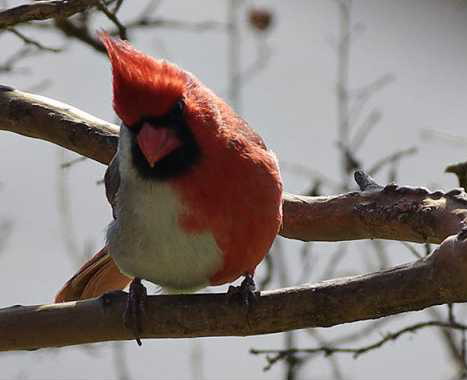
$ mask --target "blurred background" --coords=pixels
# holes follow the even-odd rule
[[[287,192],[317,195],[332,195],[353,189],[352,172],[359,167],[368,171],[382,184],[390,182],[447,189],[458,186],[455,176],[443,172],[448,165],[466,159],[467,140],[464,124],[467,119],[467,3],[460,0],[228,0],[114,1],[103,2],[100,8],[57,22],[49,21],[28,24],[0,32],[0,83],[63,101],[103,119],[117,122],[111,107],[111,78],[109,64],[95,42],[95,31],[101,29],[118,32],[118,25],[125,25],[128,39],[139,49],[157,57],[167,58],[199,77],[208,86],[231,103],[278,155]],[[145,340],[142,349],[133,342],[107,343],[32,352],[0,353],[0,379],[374,379],[442,379],[466,377],[465,338],[461,332],[437,329],[421,329],[354,358],[351,354],[300,354],[284,356],[252,354],[249,349],[272,350],[329,346],[357,348],[377,342],[386,334],[423,321],[448,320],[449,315],[462,322],[466,309],[464,305],[438,307],[378,320],[257,337]],[[0,225],[1,305],[50,303],[57,291],[86,259],[102,246],[111,214],[101,183],[105,167],[47,143],[4,132],[0,134]],[[368,273],[414,260],[434,247],[377,240],[335,243],[305,243],[278,238],[267,260],[258,268],[257,281],[264,290],[356,274]],[[1,10],[27,1],[0,1]],[[207,290],[224,292],[222,287]]]

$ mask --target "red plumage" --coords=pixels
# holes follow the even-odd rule
[[[280,207],[282,192],[282,184],[276,159],[271,153],[265,150],[261,139],[251,131],[244,121],[239,118],[222,100],[199,83],[187,98],[187,107],[190,108],[190,98],[195,105],[209,103],[213,109],[220,108],[223,121],[219,123],[215,118],[210,118],[213,123],[206,126],[205,117],[206,108],[191,107],[188,122],[194,132],[204,154],[197,170],[175,180],[173,186],[189,206],[190,213],[182,217],[181,223],[187,231],[212,231],[224,255],[224,264],[222,269],[211,277],[211,285],[218,285],[233,281],[245,273],[254,273],[254,269],[267,253],[280,227],[282,216]],[[213,128],[217,133],[212,133]]]
[[[113,107],[118,116],[127,126],[131,126],[140,119],[142,115],[149,115],[158,116],[164,114],[185,92],[187,80],[187,75],[173,65],[163,60],[157,60],[138,51],[126,42],[112,39],[107,33],[101,33],[101,39],[106,48],[112,65],[113,83]]]

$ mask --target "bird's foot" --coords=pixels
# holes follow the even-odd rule
[[[256,291],[256,286],[252,274],[246,274],[245,277],[240,286],[230,286],[227,292],[230,298],[236,297],[240,297],[241,303],[249,308],[257,302],[258,293]]]
[[[132,331],[138,345],[141,346],[142,344],[140,337],[142,330],[142,318],[145,313],[145,305],[147,294],[146,288],[142,284],[140,278],[134,278],[130,285],[127,304],[126,309],[124,315],[124,323],[127,328]]]

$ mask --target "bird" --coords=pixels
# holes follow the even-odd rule
[[[277,158],[266,146],[261,137],[225,102],[191,73],[166,60],[154,58],[134,48],[129,42],[112,37],[101,31],[100,38],[106,49],[112,70],[113,108],[121,123],[117,152],[108,167],[104,177],[107,199],[112,207],[113,219],[107,229],[105,247],[81,267],[56,295],[55,303],[97,297],[107,292],[124,288],[130,283],[126,315],[129,319],[137,317],[146,293],[140,280],[146,280],[160,286],[166,293],[189,293],[206,287],[228,284],[245,277],[238,289],[248,298],[256,288],[253,277],[257,266],[268,253],[281,226],[283,186]],[[138,334],[142,327],[138,326],[132,328],[140,345]]]

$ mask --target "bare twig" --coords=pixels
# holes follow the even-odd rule
[[[240,91],[241,87],[239,82],[241,55],[241,46],[239,24],[239,10],[243,0],[229,0],[227,11],[228,26],[228,48],[227,52],[228,56],[227,58],[228,64],[228,100],[235,110],[240,113],[241,107]]]
[[[402,241],[400,243],[408,249],[410,253],[412,253],[414,257],[418,259],[422,258],[422,256],[412,245],[412,244]]]
[[[347,190],[348,186],[350,170],[349,158],[354,154],[348,150],[349,144],[349,135],[350,131],[349,118],[349,94],[348,83],[350,62],[351,32],[351,12],[352,4],[351,0],[337,1],[339,12],[339,33],[337,49],[337,71],[336,75],[337,81],[337,118],[338,140],[338,145],[341,149],[341,162],[342,188]]]
[[[25,35],[14,28],[7,28],[6,30],[11,33],[13,34],[23,41],[25,44],[34,46],[40,50],[42,50],[56,53],[64,50],[60,48],[56,48],[48,47],[33,39]]]
[[[84,161],[88,158],[86,157],[81,156],[76,158],[75,158],[61,163],[60,166],[62,169],[67,169],[73,166],[77,163]]]
[[[421,132],[421,137],[426,140],[432,140],[441,141],[449,144],[453,146],[458,146],[463,149],[467,144],[467,138],[462,136],[456,135],[446,132],[428,128],[424,128]]]
[[[406,149],[402,149],[391,154],[381,159],[374,164],[371,168],[367,170],[368,174],[373,175],[374,175],[384,166],[391,163],[398,161],[404,157],[415,154],[417,152],[417,148],[415,147],[411,147]]]
[[[126,40],[128,39],[127,34],[127,29],[120,21],[114,12],[110,11],[102,0],[97,4],[97,8],[103,13],[107,16],[107,18],[113,22],[117,28],[119,35],[120,39]]]
[[[448,352],[456,364],[457,368],[457,372],[461,372],[464,368],[464,362],[463,357],[461,352],[462,348],[456,341],[456,330],[452,329],[440,328],[436,330],[440,335],[442,342],[444,342]],[[430,308],[426,310],[431,316],[432,319],[446,324],[445,319],[437,309],[433,308]],[[452,314],[446,323],[454,325],[458,324],[454,319]],[[452,313],[452,304],[448,304],[448,308]]]
[[[367,103],[376,93],[384,88],[389,84],[395,80],[395,76],[391,74],[386,74],[368,84],[350,92],[351,98],[352,103],[349,112],[349,122],[351,126],[354,126],[357,122],[364,108]]]
[[[333,277],[337,271],[338,266],[340,262],[344,259],[347,252],[348,244],[344,243],[339,244],[337,248],[333,253],[321,275],[321,279],[325,280],[329,279]]]
[[[36,55],[39,51],[28,46],[24,46],[13,54],[2,63],[0,63],[0,72],[10,73],[16,71],[20,71],[16,67],[17,63],[26,58]]]
[[[87,23],[78,23],[74,21],[67,19],[57,19],[55,22],[55,26],[62,31],[65,36],[76,39],[91,47],[96,51],[102,54],[107,53],[104,47],[96,37],[95,33],[90,31]]]
[[[369,134],[378,124],[382,117],[382,113],[378,110],[374,110],[370,112],[359,128],[354,134],[351,141],[350,146],[351,150],[355,152],[359,150],[359,149],[364,143]]]
[[[124,24],[125,28],[134,30],[140,28],[157,27],[170,29],[185,30],[194,32],[219,31],[224,31],[228,28],[228,24],[225,24],[220,22],[207,20],[207,21],[194,22],[184,21],[174,19],[160,18],[150,18],[147,15],[128,22]],[[111,32],[112,36],[116,34],[115,32]]]
[[[287,359],[298,354],[307,354],[322,353],[327,356],[339,353],[350,354],[355,358],[382,346],[391,341],[395,340],[401,336],[410,333],[414,333],[422,329],[433,327],[440,327],[464,331],[467,329],[467,325],[461,324],[453,324],[445,322],[435,321],[428,321],[414,324],[406,327],[396,332],[386,334],[379,340],[371,344],[356,348],[325,347],[307,348],[295,348],[284,350],[265,350],[251,349],[250,353],[257,355],[266,354],[266,358],[268,363],[264,369],[267,370],[271,368],[274,364],[281,360]]]
[[[44,0],[40,1],[36,1],[30,4],[25,4],[0,11],[0,29],[31,21],[51,19],[52,18],[65,18],[88,9],[96,5],[99,0],[70,0],[66,1],[50,0]]]

